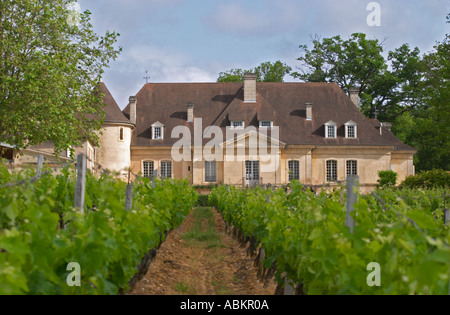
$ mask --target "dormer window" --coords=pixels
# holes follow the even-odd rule
[[[153,130],[154,138],[155,139],[162,139],[162,127],[154,127],[154,132]]]
[[[346,138],[357,138],[357,125],[355,122],[351,121],[350,121],[345,124],[345,132]]]
[[[243,129],[244,127],[244,121],[231,121],[231,128],[238,129]]]
[[[337,132],[336,133],[337,125],[334,121],[330,121],[325,124],[325,137],[328,138],[336,138]]]
[[[272,128],[273,126],[273,121],[260,121],[260,126],[258,127],[263,128]]]
[[[152,139],[155,140],[163,140],[164,138],[164,127],[165,127],[162,123],[158,122],[156,122],[156,123],[152,125]]]

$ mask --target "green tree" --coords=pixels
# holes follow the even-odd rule
[[[74,1],[64,0],[14,0],[16,1],[0,1],[0,141],[9,143],[21,148],[49,141],[53,142],[57,151],[61,151],[72,145],[77,145],[87,138],[95,143],[98,139],[94,131],[100,129],[102,119],[94,119],[103,109],[100,95],[95,90],[104,70],[119,54],[121,50],[114,47],[118,34],[114,32],[108,32],[102,37],[94,32],[91,24],[89,11],[77,13],[70,10],[70,5]]]
[[[306,45],[299,45],[304,55],[297,59],[303,63],[299,72],[293,72],[293,76],[302,80],[310,82],[337,82],[346,92],[350,88],[356,86],[360,86],[360,93],[364,93],[369,86],[371,86],[375,76],[381,75],[387,68],[386,61],[382,55],[383,49],[381,44],[377,39],[371,40],[367,39],[365,34],[359,33],[354,33],[348,40],[344,40],[339,36],[321,39],[317,37],[312,40],[313,47],[310,51]]]
[[[284,82],[284,77],[292,71],[292,68],[286,64],[279,61],[273,62],[275,63],[269,62],[265,62],[260,65],[253,70],[257,75],[259,81],[264,82]]]
[[[376,39],[368,39],[364,33],[353,33],[348,40],[344,40],[339,36],[321,39],[316,37],[312,41],[314,47],[310,50],[305,44],[300,47],[304,54],[297,60],[303,62],[298,72],[291,73],[295,77],[308,82],[337,82],[342,89],[348,93],[349,89],[356,86],[360,90],[359,95],[361,99],[361,111],[369,117],[377,116],[384,121],[391,121],[404,112],[411,110],[420,104],[421,97],[421,79],[422,69],[420,61],[420,51],[416,48],[412,50],[406,44],[395,50],[388,53],[387,60],[383,55],[383,43]]]
[[[405,143],[419,149],[415,159],[416,170],[421,171],[439,168],[450,170],[450,136],[450,111],[449,102],[450,98],[449,75],[450,51],[448,34],[443,42],[437,43],[433,52],[422,56],[418,48],[411,48],[407,43],[387,53],[387,58],[383,57],[383,44],[376,39],[367,39],[366,34],[354,33],[347,41],[338,36],[322,39],[314,37],[312,50],[302,44],[303,55],[298,59],[303,63],[299,70],[291,75],[308,82],[337,82],[345,92],[351,87],[360,86],[361,110],[368,117],[377,116],[379,120],[393,123],[393,132]],[[450,20],[450,15],[447,15],[447,24]]]
[[[417,171],[426,171],[436,169],[450,170],[450,136],[450,106],[449,102],[450,98],[450,39],[448,34],[443,41],[436,44],[433,51],[423,56],[422,65],[424,70],[421,84],[422,92],[422,104],[413,111],[401,114],[394,122],[393,127],[394,133],[404,142],[418,149],[418,153],[415,157],[415,163]],[[449,23],[450,15],[447,15],[447,23]]]
[[[221,72],[217,81],[218,82],[243,82],[243,78],[246,71],[242,70],[244,69],[232,69],[226,72]]]
[[[243,78],[245,73],[255,73],[257,76],[257,82],[284,82],[285,75],[291,72],[292,68],[286,64],[279,61],[275,62],[266,62],[262,63],[254,69],[245,70],[241,69],[232,69],[228,71],[220,73],[217,82],[243,82]]]
[[[434,48],[434,51],[424,56],[425,84],[426,89],[425,94],[430,105],[439,117],[439,122],[447,127],[447,132],[450,127],[450,117],[449,113],[450,109],[450,59],[450,35],[447,34],[443,41],[436,44]],[[447,16],[447,24],[450,24],[450,13]],[[448,132],[446,135],[448,140]]]

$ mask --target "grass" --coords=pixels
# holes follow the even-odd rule
[[[227,287],[223,282],[224,281],[213,281],[213,285],[216,295],[231,295],[233,294],[232,290]]]
[[[207,249],[216,248],[222,246],[220,235],[215,228],[215,223],[214,216],[212,212],[212,208],[208,207],[198,207],[194,209],[193,215],[194,217],[194,222],[192,227],[190,231],[182,235],[181,238],[188,242],[190,246],[194,245],[203,246]]]
[[[183,294],[186,294],[189,288],[187,284],[182,281],[180,282],[178,282],[175,287],[175,290]]]
[[[195,288],[189,287],[189,285],[183,281],[181,281],[175,284],[175,290],[184,295],[197,295],[197,292]]]
[[[205,259],[211,260],[211,262],[220,261],[225,258],[215,250],[218,248],[224,248],[221,237],[221,234],[216,231],[216,224],[214,215],[211,207],[198,207],[194,209],[192,214],[194,219],[190,230],[182,235],[181,238],[186,241],[186,246],[200,248],[204,251]],[[211,284],[216,295],[231,295],[232,292],[222,280],[216,281],[213,280]],[[183,294],[196,294],[195,288],[189,288],[187,284],[183,282],[176,283],[176,290]],[[194,259],[190,262],[194,265]]]

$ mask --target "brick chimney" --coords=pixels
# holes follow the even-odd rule
[[[349,88],[349,96],[351,100],[356,106],[358,109],[359,107],[359,99],[360,101],[359,95],[360,89],[357,87],[353,87]]]
[[[256,103],[256,92],[257,74],[247,73],[244,76],[244,102],[247,103]]]
[[[193,122],[194,120],[194,104],[192,102],[188,102],[187,105],[187,121],[189,122]]]
[[[136,125],[136,108],[137,100],[135,96],[130,96],[129,100],[130,106],[130,121],[134,124]]]

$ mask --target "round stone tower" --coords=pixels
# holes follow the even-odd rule
[[[95,160],[100,166],[113,172],[117,172],[122,176],[127,176],[131,163],[131,142],[133,130],[135,129],[135,125],[128,119],[124,115],[104,83],[100,81],[100,91],[103,95],[103,99],[105,106],[105,120],[101,130],[99,145],[95,153]]]

